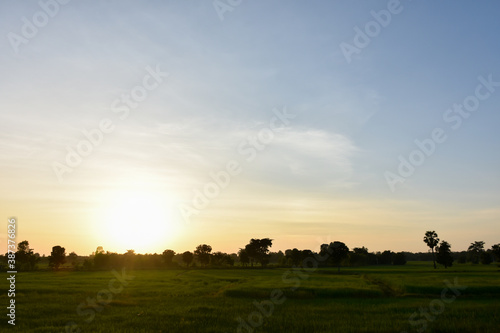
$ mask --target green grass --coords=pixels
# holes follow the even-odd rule
[[[112,295],[112,301],[98,310],[84,304],[88,298],[95,299],[99,291],[108,290],[110,281],[115,278],[111,271],[93,272],[38,272],[17,274],[16,309],[16,330],[24,332],[65,332],[65,324],[73,320],[83,332],[237,332],[239,318],[247,319],[258,309],[253,303],[264,304],[267,312],[272,293],[281,293],[282,304],[273,304],[272,314],[262,316],[262,322],[253,332],[415,332],[425,324],[427,332],[500,332],[500,269],[493,265],[458,265],[451,268],[434,270],[430,264],[411,262],[404,266],[345,268],[338,275],[335,269],[319,269],[313,272],[300,271],[299,275],[291,269],[256,269],[212,270],[208,269],[140,271],[127,272],[135,277],[122,291]],[[447,279],[453,285],[456,278],[459,285],[467,286],[455,300],[447,304],[439,301]],[[445,306],[433,320],[425,321],[420,315],[410,322],[410,316],[422,308],[428,310],[431,302]],[[9,301],[4,291],[0,296],[0,302],[6,306]],[[5,318],[2,327],[8,326]],[[9,289],[4,281],[4,290]]]

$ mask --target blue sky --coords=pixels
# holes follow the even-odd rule
[[[220,18],[211,1],[105,1],[70,2],[60,7],[27,43],[12,47],[12,33],[22,37],[23,17],[30,21],[42,10],[38,2],[4,2],[0,6],[1,55],[2,73],[0,77],[1,217],[18,216],[20,228],[18,237],[29,240],[35,250],[48,253],[52,245],[61,245],[80,254],[89,254],[97,245],[120,252],[131,246],[150,253],[169,248],[186,251],[201,243],[211,243],[215,250],[235,251],[253,237],[275,238],[274,250],[295,247],[318,249],[318,237],[345,241],[349,247],[366,245],[370,250],[426,251],[422,238],[425,230],[435,230],[457,250],[465,249],[471,241],[485,240],[488,247],[500,241],[500,183],[499,86],[455,131],[443,118],[445,111],[474,93],[480,76],[500,82],[499,4],[490,0],[478,3],[462,1],[400,1],[400,10],[348,63],[339,45],[353,42],[356,26],[363,30],[374,19],[370,11],[386,10],[390,1],[354,2],[288,1],[243,1]],[[169,219],[143,225],[153,234],[169,233],[164,242],[152,240],[150,246],[121,242],[104,226],[123,216],[109,216],[121,207],[114,199],[120,193],[130,193],[129,203],[138,197],[159,198],[165,207],[133,208],[159,211],[167,207]],[[179,206],[192,204],[195,191],[210,181],[209,173],[223,170],[230,159],[239,161],[243,171],[187,224],[179,214]],[[399,154],[407,158],[417,147],[413,141],[429,138],[434,128],[442,128],[447,137],[414,173],[391,191],[383,174],[387,171],[397,173]],[[112,120],[116,128],[60,182],[53,169],[54,162],[64,163],[67,150],[85,139],[81,131],[96,128],[104,117]],[[123,121],[112,110],[112,102],[142,83],[149,67],[169,74]],[[273,140],[249,163],[238,151],[238,146],[270,124],[274,108],[295,115],[286,127],[274,132]]]

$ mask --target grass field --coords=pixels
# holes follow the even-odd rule
[[[16,331],[23,332],[236,332],[481,332],[500,332],[500,269],[494,265],[457,265],[451,268],[434,270],[430,263],[410,262],[404,266],[383,266],[355,268],[343,268],[340,275],[336,269],[318,269],[310,272],[283,268],[267,269],[212,269],[124,271],[134,279],[124,278],[121,272],[102,271],[96,272],[48,272],[18,273],[16,284]],[[0,297],[3,305],[8,306],[7,293],[3,292]],[[5,314],[3,328],[9,326]],[[4,281],[5,291],[9,286]]]

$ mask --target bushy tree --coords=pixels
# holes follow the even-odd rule
[[[298,266],[300,264],[301,260],[301,251],[296,248],[292,249],[289,249],[285,251],[285,256],[288,260],[288,261],[292,263],[292,265]]]
[[[368,249],[364,247],[360,248],[353,248],[352,253],[350,253],[349,260],[350,265],[355,266],[363,266],[368,264]]]
[[[206,244],[202,244],[197,246],[194,252],[196,258],[200,263],[201,265],[205,266],[209,264],[210,260],[210,254],[212,250],[211,246]]]
[[[59,269],[60,265],[64,264],[66,260],[65,259],[66,254],[65,253],[65,248],[58,245],[52,248],[52,251],[50,256],[49,257],[49,265],[52,269],[57,270]]]
[[[473,263],[474,264],[478,264],[481,259],[481,255],[484,251],[484,246],[485,242],[483,241],[475,241],[469,246],[467,252],[469,261]]]
[[[285,252],[285,256],[286,260],[284,263],[291,265],[297,266],[301,265],[306,258],[314,256],[314,254],[311,250],[307,249],[303,250],[299,250],[296,248],[292,249],[287,249]]]
[[[18,243],[16,255],[16,268],[19,270],[30,271],[35,269],[37,263],[40,259],[39,253],[34,253],[34,250],[30,248],[29,243],[26,239],[25,241]]]
[[[193,260],[194,256],[190,251],[185,251],[182,255],[182,260],[185,264],[186,262],[186,266],[189,267]]]
[[[500,243],[492,246],[491,251],[492,254],[496,262],[499,263],[500,261]]]
[[[329,244],[321,244],[320,255],[329,257],[327,261],[338,268],[338,272],[340,273],[340,267],[343,261],[348,257],[349,253],[349,249],[344,243],[339,241],[336,241]]]
[[[377,252],[377,254],[378,264],[383,265],[392,265],[393,263],[393,257],[394,253],[393,252],[389,250],[386,250],[382,252],[383,253]]]
[[[140,256],[137,256],[134,249],[130,249],[125,252],[121,258],[116,258],[117,254],[109,254],[109,255],[114,257],[115,258],[110,258],[110,261],[119,262],[121,259],[121,261],[125,266],[126,267],[130,269],[135,267],[136,263],[136,261],[141,261]]]
[[[163,261],[165,264],[165,265],[170,266],[172,265],[172,261],[175,255],[175,251],[168,249],[164,251],[163,251],[162,255]]]
[[[74,251],[68,255],[69,261],[73,268],[73,269],[77,270],[79,269],[78,256]]]
[[[272,245],[272,239],[266,238],[262,239],[251,239],[249,243],[245,246],[245,250],[250,258],[251,265],[253,266],[253,262],[259,262],[263,268],[269,261],[269,249]]]
[[[250,259],[246,250],[242,248],[240,248],[240,249],[238,252],[238,258],[242,266],[246,266],[250,263]]]
[[[234,261],[232,257],[228,254],[221,252],[216,252],[212,254],[210,259],[213,266],[223,266],[227,265],[232,266],[234,265]]]
[[[437,250],[436,259],[437,263],[442,265],[446,268],[452,266],[454,260],[451,254],[451,246],[448,242],[444,241],[442,241],[440,245],[435,249]]]
[[[436,261],[434,252],[434,248],[438,245],[439,241],[439,239],[437,233],[434,231],[427,231],[425,234],[423,241],[424,241],[431,250],[433,259],[434,269],[436,269]]]

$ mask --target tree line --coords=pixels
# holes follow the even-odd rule
[[[58,270],[66,264],[65,269],[82,270],[99,270],[126,267],[133,269],[185,268],[202,267],[221,268],[242,267],[285,267],[298,266],[308,258],[313,258],[317,255],[329,258],[319,266],[328,267],[336,267],[339,272],[341,267],[351,267],[373,265],[404,265],[409,260],[432,260],[435,269],[437,264],[449,267],[456,261],[460,263],[489,264],[495,261],[500,263],[500,244],[493,245],[491,249],[485,250],[483,241],[474,241],[465,252],[452,252],[450,243],[444,241],[440,241],[435,231],[427,231],[423,240],[430,249],[430,253],[393,252],[389,250],[381,252],[369,252],[366,247],[356,247],[350,250],[345,243],[337,241],[321,245],[318,252],[308,249],[300,250],[296,248],[275,252],[270,251],[273,240],[269,238],[257,239],[252,239],[236,253],[212,252],[212,246],[205,244],[200,244],[192,251],[177,253],[171,249],[167,249],[160,254],[138,254],[132,249],[122,254],[106,251],[100,246],[89,256],[78,256],[74,251],[67,255],[65,248],[58,245],[53,247],[50,256],[42,257],[31,248],[28,241],[20,242],[15,256],[16,268],[21,271],[37,270],[37,264],[42,262],[53,270]],[[7,265],[8,253],[0,257],[0,265],[2,269]]]
[[[466,251],[453,254],[451,250],[451,246],[448,242],[443,240],[440,242],[438,235],[435,231],[427,231],[424,236],[423,240],[431,250],[434,267],[435,270],[437,268],[436,263],[442,265],[446,268],[452,266],[453,263],[457,258],[459,263],[465,263],[469,262],[473,264],[479,264],[479,263],[487,265],[492,263],[493,261],[500,262],[500,244],[496,244],[486,251],[484,247],[485,243],[484,241],[476,241],[472,242]]]

